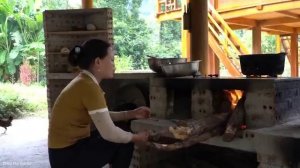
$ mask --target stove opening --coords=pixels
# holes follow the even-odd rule
[[[224,92],[226,96],[231,103],[231,109],[234,110],[237,105],[239,101],[242,97],[243,95],[243,91],[241,90],[224,90]]]

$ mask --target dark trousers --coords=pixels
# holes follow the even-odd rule
[[[48,149],[49,155],[50,164],[52,168],[102,168],[105,164],[110,163],[113,168],[128,168],[132,157],[134,147],[133,143],[123,144],[115,143],[104,140],[97,131],[93,131],[90,137],[83,139],[79,141],[75,144],[71,146],[65,148],[59,149]]]

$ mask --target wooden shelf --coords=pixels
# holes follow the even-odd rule
[[[47,35],[80,35],[95,34],[109,32],[111,31],[109,30],[101,30],[91,31],[85,30],[87,31],[70,31],[54,32],[46,32]]]

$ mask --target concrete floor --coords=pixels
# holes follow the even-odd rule
[[[35,117],[33,118],[17,119],[12,121],[12,126],[8,128],[6,134],[1,134],[4,130],[1,126],[0,129],[0,168],[24,168],[28,167],[33,168],[51,168],[48,160],[47,145],[48,123],[48,118],[43,118]]]

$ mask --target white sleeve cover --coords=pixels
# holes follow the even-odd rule
[[[124,121],[129,119],[128,116],[128,111],[121,111],[117,112],[109,111],[110,116],[113,121]]]
[[[100,134],[105,140],[117,143],[127,143],[131,141],[132,137],[132,133],[128,132],[125,131],[114,125],[114,124],[110,116],[109,112],[107,108],[102,108],[104,109],[92,110],[94,111],[89,111],[89,114],[95,125]]]

